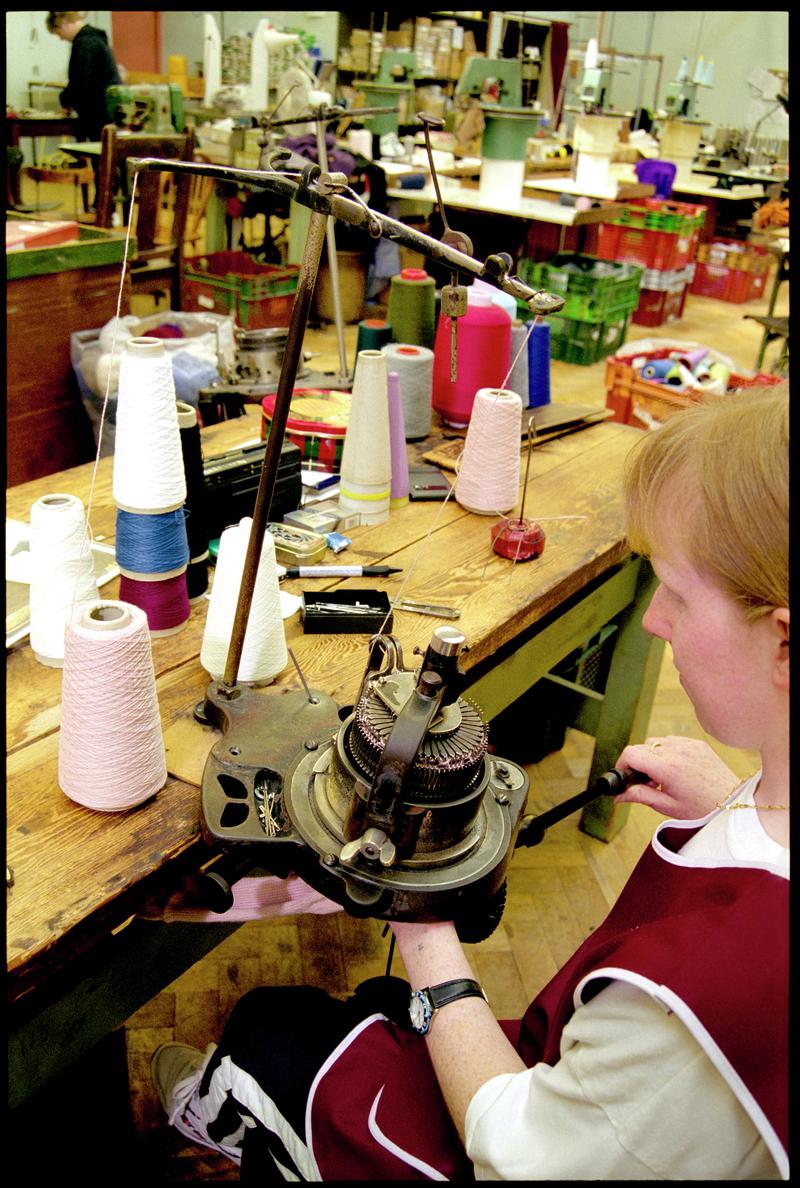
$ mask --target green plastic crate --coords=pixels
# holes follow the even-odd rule
[[[616,224],[646,229],[676,232],[687,235],[699,230],[702,226],[706,215],[706,207],[702,205],[677,202],[665,199],[642,199],[626,202],[623,206],[622,210],[606,221]]]
[[[210,311],[225,315],[232,314],[238,327],[252,329],[288,326],[299,277],[299,267],[264,265],[257,263],[245,252],[223,251],[189,259],[185,262],[182,295],[184,309]]]
[[[563,253],[546,262],[522,261],[520,267],[520,278],[535,288],[549,291],[564,296],[565,304],[560,316],[592,323],[604,323],[633,312],[638,303],[643,269],[636,264],[615,262],[577,253]]]
[[[551,329],[551,358],[579,365],[590,365],[616,352],[625,340],[630,314],[618,315],[603,322],[589,322],[566,317],[561,314],[549,316],[547,320]]]

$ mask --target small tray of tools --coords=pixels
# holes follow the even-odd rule
[[[387,592],[373,589],[343,589],[317,592],[303,592],[301,610],[304,633],[363,633],[372,634],[380,630],[391,631],[392,625],[391,606]]]

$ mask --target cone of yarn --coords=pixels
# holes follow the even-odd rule
[[[58,764],[59,787],[72,800],[93,810],[122,811],[147,801],[163,787],[167,773],[150,640],[145,614],[138,608],[119,601],[97,599],[72,617],[66,628]]]
[[[472,289],[475,291],[480,291],[488,293],[493,302],[508,312],[513,324],[517,317],[517,301],[511,294],[507,294],[502,290],[486,282],[476,278],[472,283]]]
[[[536,407],[550,403],[551,327],[547,321],[537,318],[534,322],[528,344],[529,378],[528,407]]]
[[[387,360],[387,368],[398,375],[403,409],[406,440],[410,441],[422,439],[430,433],[432,417],[433,352],[422,346],[405,343],[393,343],[382,348]]]
[[[74,609],[80,609],[99,596],[91,547],[86,530],[84,508],[80,499],[70,494],[54,493],[41,498],[32,505],[30,517],[30,644],[36,659],[45,666],[61,667],[64,657],[66,624]]]
[[[112,489],[115,503],[124,510],[148,514],[160,513],[182,507],[186,498],[186,484],[171,361],[161,340],[154,338],[131,338],[121,357]]]
[[[407,268],[391,278],[388,306],[388,318],[395,342],[421,345],[430,349],[434,346],[435,328],[435,281],[424,269]]]
[[[457,374],[454,382],[451,378],[451,318],[440,316],[436,332],[434,351],[432,406],[447,424],[461,428],[469,423],[476,392],[482,388],[501,388],[509,371],[511,343],[511,320],[507,312],[494,302],[486,292],[469,290],[467,313],[456,319],[457,347]]]
[[[189,602],[185,567],[180,573],[164,578],[153,577],[133,578],[121,573],[119,590],[121,599],[142,610],[146,615],[151,636],[156,637],[171,635],[181,630],[189,620],[191,609]]]
[[[189,560],[187,571],[187,590],[190,602],[200,599],[208,589],[208,555],[209,535],[200,429],[196,409],[190,404],[178,400],[177,408],[186,486],[185,512]]]
[[[186,516],[184,508],[164,513],[148,515],[129,512],[118,507],[116,514],[116,530],[115,555],[121,574],[143,580],[158,580],[176,575],[185,571],[190,555],[187,535]]]
[[[522,417],[522,401],[516,393],[502,389],[480,389],[476,394],[471,418],[459,466],[455,489],[456,500],[464,509],[481,514],[489,515],[507,513],[515,506],[518,496],[520,476],[520,448]]]
[[[518,321],[513,321],[511,329],[511,368],[506,386],[510,390],[516,392],[520,397],[525,408],[528,404],[529,396],[529,375],[528,334],[531,324]]]
[[[358,514],[362,524],[383,523],[389,516],[391,487],[391,452],[389,424],[386,356],[381,351],[363,351],[359,354],[352,388],[350,413],[342,451],[339,502],[343,515]]]
[[[237,677],[239,683],[258,685],[270,683],[286,666],[288,658],[280,601],[279,584],[275,555],[274,538],[266,531],[262,547]],[[225,671],[253,519],[247,517],[222,532],[200,656],[201,665],[215,681],[221,679]]]
[[[406,445],[406,438],[399,377],[395,371],[389,371],[387,378],[391,456],[391,487],[390,508],[394,509],[408,503],[410,486]]]
[[[356,346],[356,356],[363,350],[379,350],[386,344],[392,341],[393,335],[393,330],[391,325],[388,321],[380,319],[365,319],[358,323]]]

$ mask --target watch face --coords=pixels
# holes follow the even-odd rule
[[[411,997],[409,1007],[409,1013],[412,1027],[420,1033],[424,1034],[427,1030],[431,1015],[430,1007],[426,998],[420,991],[413,991]]]

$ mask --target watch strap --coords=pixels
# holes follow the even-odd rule
[[[486,995],[480,984],[474,979],[461,978],[448,981],[425,989],[434,1011],[450,1003],[466,997],[478,996],[486,1000]]]

